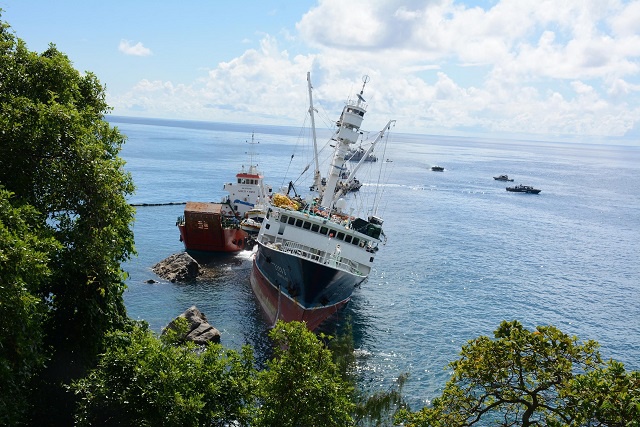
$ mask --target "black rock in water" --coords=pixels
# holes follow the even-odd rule
[[[198,344],[202,345],[210,342],[219,343],[221,335],[218,330],[208,323],[206,316],[194,306],[192,306],[179,316],[186,319],[188,323],[188,327],[187,332],[184,338],[185,341],[192,341]],[[167,330],[173,329],[175,328],[174,324],[176,320],[175,319],[161,332],[165,334]]]
[[[181,282],[190,281],[196,279],[200,273],[200,264],[187,253],[183,251],[183,253],[174,254],[153,266],[152,269],[156,274],[166,280],[173,282]]]

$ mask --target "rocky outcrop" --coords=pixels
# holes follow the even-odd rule
[[[187,320],[188,324],[187,332],[184,338],[185,341],[191,341],[201,345],[211,342],[219,343],[221,334],[218,330],[208,323],[206,316],[194,306],[192,306],[179,316],[179,318],[184,318]],[[164,335],[168,329],[175,329],[175,324],[176,320],[174,319],[163,331]]]
[[[174,254],[162,261],[161,261],[152,267],[153,272],[164,279],[173,282],[181,282],[190,281],[196,279],[200,273],[200,264],[186,252],[181,252],[183,253]]]

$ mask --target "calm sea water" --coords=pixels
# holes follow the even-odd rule
[[[628,370],[640,370],[640,148],[624,146],[457,138],[392,134],[385,157],[393,161],[388,163],[382,211],[388,242],[378,253],[374,269],[366,284],[355,291],[352,301],[334,326],[352,318],[363,386],[373,389],[388,387],[400,373],[411,373],[404,390],[412,408],[417,409],[439,394],[450,374],[445,368],[448,362],[456,359],[462,345],[479,335],[491,335],[502,320],[518,320],[530,329],[538,325],[552,325],[583,340],[592,338],[600,343],[603,356],[623,362]],[[113,124],[129,137],[122,154],[138,188],[131,203],[160,203],[194,201],[218,201],[224,196],[223,184],[232,180],[242,164],[249,165],[247,141],[256,130],[258,165],[274,189],[288,182],[284,177],[301,165],[290,157],[298,142],[297,129],[171,121],[149,121],[143,125],[112,117]],[[249,286],[250,252],[215,257],[210,264],[217,278],[192,284],[175,284],[160,280],[150,269],[157,262],[183,249],[175,223],[184,205],[138,207],[134,229],[138,256],[124,266],[130,275],[125,300],[130,317],[146,320],[156,332],[191,305],[196,305],[222,333],[222,344],[233,349],[250,343],[260,355],[267,354],[266,326]],[[540,195],[507,193],[506,184],[491,177],[507,173],[519,182],[543,189]],[[374,184],[358,177],[365,184],[360,197],[366,198]],[[446,168],[442,173],[429,171],[435,163]]]

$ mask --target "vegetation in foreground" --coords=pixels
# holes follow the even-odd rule
[[[539,327],[532,331],[527,330],[517,321],[504,321],[494,333],[494,340],[483,335],[463,346],[459,359],[450,363],[453,373],[440,396],[434,399],[431,406],[412,413],[403,409],[396,414],[396,421],[408,427],[429,426],[471,426],[475,425],[520,426],[640,426],[640,372],[626,372],[622,364],[612,360],[603,364],[596,342],[591,340],[581,343],[552,326]]]
[[[346,381],[325,342],[308,330],[304,324],[296,322],[288,323],[279,322],[269,333],[275,348],[274,356],[261,371],[256,370],[252,350],[247,346],[240,352],[225,349],[219,344],[210,344],[200,352],[192,343],[180,343],[171,337],[156,338],[144,324],[137,324],[127,331],[118,331],[111,334],[109,348],[94,371],[71,386],[80,403],[75,420],[80,425],[141,425],[196,426],[206,425],[225,426],[235,422],[239,425],[266,426],[342,426],[355,425],[352,415],[357,405],[354,401],[354,386],[350,381]]]
[[[29,51],[24,42],[16,37],[8,24],[0,21],[0,205],[2,209],[0,268],[0,320],[3,324],[0,345],[0,424],[15,425],[26,419],[46,425],[57,417],[70,419],[74,404],[62,385],[82,376],[97,363],[98,357],[105,349],[104,334],[124,327],[128,321],[122,295],[125,285],[121,263],[134,254],[132,224],[134,212],[125,199],[134,189],[130,175],[123,170],[124,162],[118,155],[125,138],[102,119],[109,108],[105,101],[104,89],[94,74],[88,72],[83,75],[74,69],[69,59],[52,44],[42,55]]]
[[[413,412],[401,402],[403,375],[396,389],[365,397],[355,387],[353,344],[349,333],[335,339],[311,334],[303,325],[279,323],[270,333],[276,351],[264,370],[256,370],[251,348],[235,352],[213,344],[201,350],[180,342],[174,334],[160,340],[145,325],[128,320],[122,296],[125,275],[120,265],[134,254],[132,226],[134,211],[125,200],[135,190],[119,153],[125,137],[103,120],[109,110],[102,85],[92,73],[79,74],[67,57],[52,45],[41,54],[29,51],[8,25],[0,20],[0,425],[206,425],[299,426],[390,425],[392,417],[408,426],[520,425],[525,426],[638,426],[640,418],[640,373],[626,371],[618,361],[602,362],[595,341],[580,342],[552,327],[540,327],[531,333],[516,322],[501,323],[493,338],[481,337],[463,347],[460,359],[451,363],[454,374],[432,406]]]

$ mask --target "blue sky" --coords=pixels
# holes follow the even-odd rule
[[[52,42],[70,58],[78,70],[94,72],[106,88],[108,101],[115,115],[300,126],[307,106],[306,71],[311,71],[319,114],[335,120],[346,98],[360,88],[362,75],[371,76],[364,94],[370,107],[366,124],[374,131],[389,119],[397,119],[396,131],[429,134],[534,136],[543,139],[625,138],[631,142],[640,138],[640,0],[455,0],[303,0],[221,1],[207,0],[161,1],[0,0],[3,18],[32,51],[41,52]]]

